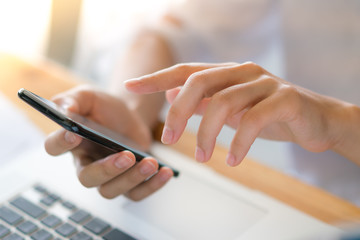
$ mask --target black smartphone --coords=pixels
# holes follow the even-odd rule
[[[103,152],[114,153],[126,150],[130,151],[135,155],[136,161],[139,161],[146,157],[151,156],[135,143],[129,139],[117,133],[115,133],[109,129],[89,119],[77,114],[65,110],[53,102],[43,98],[23,88],[18,91],[19,97],[31,106],[67,130],[72,132],[82,137],[83,138],[99,145],[103,148],[105,148]],[[172,168],[175,177],[179,176],[179,171]],[[165,166],[164,164],[159,162],[159,168]]]

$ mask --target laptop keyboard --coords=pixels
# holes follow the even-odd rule
[[[12,198],[7,202],[0,204],[0,239],[5,240],[56,240],[60,239],[83,240],[101,239],[106,240],[131,240],[136,239],[119,229],[113,227],[105,221],[78,207],[74,204],[65,200],[60,196],[53,193],[41,185],[37,185],[23,193]]]

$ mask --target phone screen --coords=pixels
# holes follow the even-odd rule
[[[151,156],[147,153],[146,153],[144,149],[134,142],[127,138],[89,119],[75,113],[73,113],[62,108],[53,102],[43,98],[25,89],[20,89],[18,92],[18,96],[27,103],[61,126],[67,130],[73,132],[82,137],[105,148],[112,153],[128,150],[134,154],[137,161],[139,161],[145,157]],[[172,169],[176,178],[179,174],[178,170]],[[159,167],[166,166],[159,162]]]

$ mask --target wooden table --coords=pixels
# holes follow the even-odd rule
[[[239,167],[231,168],[226,165],[224,160],[228,151],[221,146],[217,146],[214,152],[212,159],[207,164],[218,172],[246,186],[263,192],[277,199],[314,217],[328,223],[333,224],[348,222],[360,222],[360,209],[348,202],[332,195],[318,188],[305,184],[300,181],[250,159],[245,159]],[[59,127],[50,121],[18,99],[17,92],[21,87],[33,91],[46,98],[50,98],[57,93],[64,91],[75,86],[83,81],[73,75],[65,69],[47,61],[43,61],[31,64],[13,56],[0,54],[0,91],[6,96],[28,115],[30,119],[46,133],[53,131]],[[173,148],[191,157],[193,157],[196,140],[195,136],[189,132],[185,132],[179,142],[173,146]]]

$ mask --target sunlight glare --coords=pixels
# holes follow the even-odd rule
[[[26,57],[36,57],[43,54],[45,50],[50,16],[51,0],[0,0],[0,52],[5,52]]]

